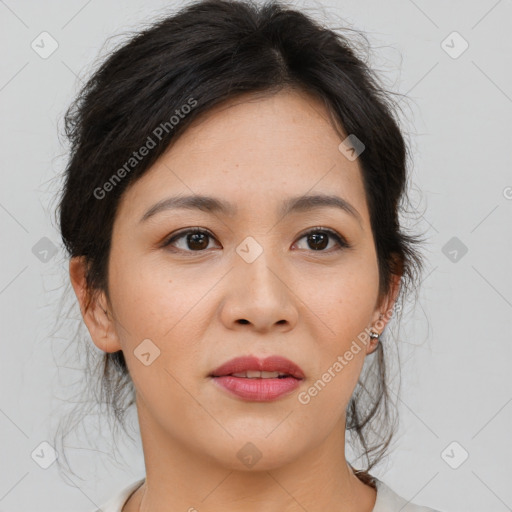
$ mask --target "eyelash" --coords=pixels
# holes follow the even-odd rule
[[[318,233],[318,232],[327,234],[338,243],[338,248],[333,251],[332,250],[318,250],[316,251],[312,250],[309,252],[320,253],[327,253],[336,252],[343,249],[350,249],[352,246],[347,242],[345,238],[340,235],[335,231],[329,228],[320,227],[316,227],[302,234],[298,240],[306,237],[311,234]],[[171,244],[189,234],[203,233],[213,238],[215,238],[209,231],[201,228],[190,228],[177,233],[166,239],[162,245],[162,248],[167,248],[171,246]],[[207,249],[192,251],[194,250],[188,250],[172,248],[172,252],[199,253],[207,252]]]

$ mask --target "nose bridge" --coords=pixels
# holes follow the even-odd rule
[[[283,292],[281,289],[284,285],[282,281],[277,277],[278,273],[279,263],[276,257],[273,257],[272,252],[269,246],[264,248],[262,244],[252,237],[247,237],[236,249],[235,265],[237,276],[245,286],[245,290],[255,298],[275,301],[282,298]]]
[[[277,323],[295,323],[297,315],[292,294],[285,281],[285,276],[278,258],[274,256],[269,248],[264,249],[262,245],[252,237],[248,237],[236,247],[233,264],[234,265],[223,311],[224,320],[230,324],[237,323],[250,323],[259,329],[267,329]]]

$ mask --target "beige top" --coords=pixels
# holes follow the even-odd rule
[[[382,481],[371,475],[375,481],[377,488],[377,493],[376,502],[372,512],[441,512],[428,507],[416,505],[408,502],[397,494]],[[119,493],[113,497],[99,509],[94,512],[121,512],[122,508],[132,493],[144,482],[145,478],[142,478],[126,487]]]

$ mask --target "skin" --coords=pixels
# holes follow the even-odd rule
[[[401,276],[395,276],[389,295],[378,297],[378,267],[359,161],[350,161],[337,149],[343,138],[335,129],[323,104],[303,92],[284,90],[271,97],[247,95],[219,106],[194,122],[147,173],[125,190],[114,221],[109,267],[110,302],[104,292],[98,293],[87,312],[84,307],[87,292],[82,258],[70,260],[70,277],[94,345],[106,352],[123,350],[136,390],[136,400],[146,467],[146,481],[127,501],[122,511],[194,511],[295,512],[329,510],[372,512],[377,492],[355,476],[345,460],[345,411],[367,355],[376,348],[369,342],[307,405],[299,402],[298,393],[311,387],[366,328],[372,328],[394,305]],[[232,357],[249,354],[260,356],[279,354],[300,365],[306,376],[298,390],[273,402],[244,401],[218,388],[207,375]],[[197,210],[165,210],[140,223],[141,216],[159,200],[178,194],[206,194],[229,201],[239,208],[234,217]],[[360,220],[337,208],[324,207],[279,218],[277,210],[284,198],[308,193],[334,194],[347,200],[359,213]],[[331,236],[320,251],[303,233],[319,226],[335,230],[351,244],[351,248],[340,248]],[[160,245],[175,231],[197,226],[213,234],[202,243],[187,243],[186,236],[174,242],[175,251]],[[250,264],[234,251],[248,235],[254,238],[264,251]],[[147,338],[160,350],[160,356],[146,367],[133,352]],[[250,441],[262,454],[255,465],[247,468],[236,455]],[[388,320],[382,321],[377,332],[381,332]]]

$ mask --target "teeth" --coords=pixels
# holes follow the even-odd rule
[[[246,371],[232,374],[232,376],[238,377],[251,378],[277,378],[280,376],[285,376],[288,374],[278,372],[256,371]]]

